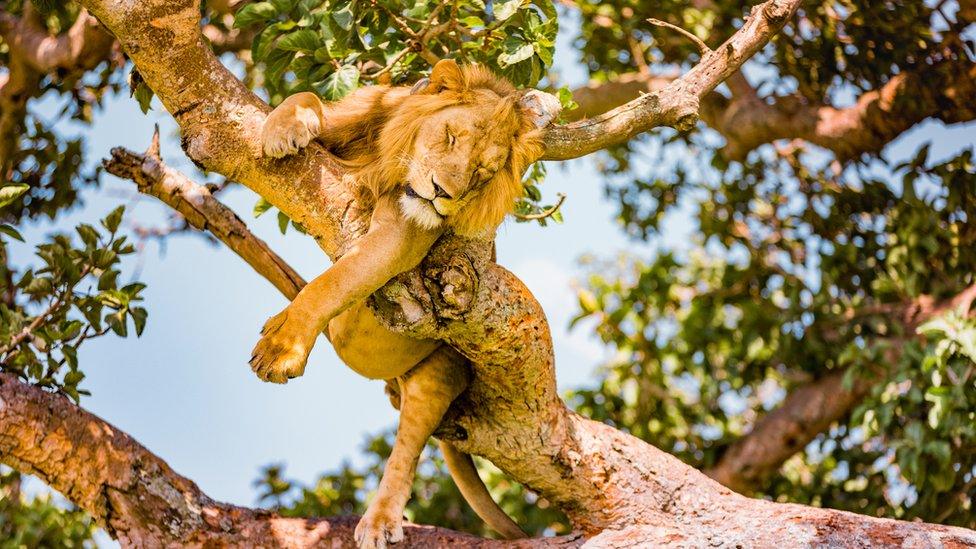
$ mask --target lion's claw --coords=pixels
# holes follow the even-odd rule
[[[255,374],[264,381],[276,383],[285,383],[289,380],[303,375],[307,359],[313,343],[315,334],[308,335],[303,326],[297,326],[295,322],[288,322],[287,310],[269,319],[262,331],[262,336],[253,350],[250,365]]]
[[[355,532],[355,541],[360,549],[385,549],[388,543],[394,544],[404,540],[404,535],[401,516],[379,512],[373,512],[369,508],[357,525]]]

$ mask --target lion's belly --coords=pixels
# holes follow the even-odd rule
[[[329,322],[329,336],[338,356],[352,369],[361,375],[373,379],[390,379],[404,374],[440,345],[439,341],[414,339],[391,331],[380,324],[365,303],[365,301],[355,305]]]

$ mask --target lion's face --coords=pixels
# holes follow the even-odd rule
[[[452,217],[465,210],[465,206],[478,196],[506,164],[518,129],[515,120],[498,117],[491,100],[485,102],[447,108],[426,119],[417,134],[409,161],[403,193],[399,199],[405,216],[419,225],[428,228],[450,225]]]
[[[394,88],[379,99],[363,101],[362,106],[367,112],[385,113],[373,123],[383,126],[375,141],[360,149],[374,154],[364,154],[356,160],[359,177],[377,196],[390,196],[398,200],[406,220],[427,229],[444,228],[465,236],[489,235],[512,209],[523,192],[521,177],[528,165],[543,153],[542,130],[559,112],[559,100],[536,89],[518,93],[511,84],[478,65],[459,66],[452,60],[442,60],[435,65],[430,77],[409,88]],[[366,121],[363,132],[368,136],[371,123]]]

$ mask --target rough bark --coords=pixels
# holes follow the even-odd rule
[[[248,509],[213,501],[200,491],[194,483],[176,473],[164,462],[126,434],[60,396],[23,383],[10,374],[0,374],[0,460],[22,472],[36,475],[85,510],[123,546],[142,547],[212,547],[353,548],[353,533],[358,517],[302,519],[286,518],[269,511]],[[500,543],[440,528],[406,525],[406,547],[499,547]],[[570,545],[573,537],[553,541],[552,547]]]
[[[104,161],[103,165],[109,173],[135,182],[140,192],[157,198],[181,214],[192,227],[211,233],[271,283],[289,299],[293,299],[306,283],[299,274],[295,271],[262,240],[253,235],[242,220],[213,196],[207,187],[197,184],[181,173],[165,165],[159,155],[158,129],[146,154],[137,154],[118,147],[112,150],[112,158]]]
[[[551,338],[544,314],[533,296],[516,277],[492,261],[490,244],[449,237],[441,241],[418,269],[400,276],[371,298],[380,319],[404,334],[446,341],[470,360],[475,374],[469,390],[455,403],[437,434],[465,452],[483,456],[564,510],[582,535],[598,545],[810,545],[911,543],[920,546],[976,545],[976,533],[962,529],[876,519],[841,512],[752,500],[736,494],[660,450],[608,426],[582,418],[568,410],[557,396]],[[257,136],[268,108],[219,63],[201,35],[197,4],[190,0],[86,0],[82,1],[117,37],[147,82],[182,127],[184,148],[192,159],[208,169],[244,183],[308,229],[328,254],[340,252],[364,230],[368,215],[338,163],[321,147],[312,147],[296,157],[278,161],[260,157]],[[315,521],[282,522],[279,518],[212,503],[156,459],[144,458],[152,467],[137,466],[138,475],[127,475],[123,466],[106,477],[83,478],[86,467],[127,461],[124,455],[108,452],[51,466],[45,477],[52,485],[105,515],[96,493],[107,492],[115,522],[112,531],[128,540],[178,545],[189,543],[233,544],[261,539],[288,546],[317,542]],[[758,7],[753,18],[722,49],[652,99],[643,98],[592,123],[554,129],[547,140],[554,157],[580,156],[660,123],[678,123],[695,118],[696,94],[708,92],[764,43],[800,2],[772,0]],[[3,435],[3,459],[43,475],[46,453],[32,453],[31,448],[59,447],[45,438],[98,432],[84,412],[72,419],[56,411],[44,418],[80,422],[69,429],[39,422],[22,436]],[[174,511],[161,516],[155,506],[141,507],[142,485],[161,486]],[[146,452],[125,436],[119,452],[144,456]],[[95,488],[118,478],[129,481],[114,500],[115,489]],[[580,542],[578,538],[527,541],[528,546]],[[24,419],[14,414],[3,419],[0,430]],[[70,460],[73,452],[51,452]],[[15,386],[15,394],[34,390]],[[218,520],[206,520],[215,509]]]
[[[699,119],[699,101],[709,94],[723,81],[738,70],[742,64],[764,46],[795,12],[800,3],[789,0],[770,0],[753,8],[743,27],[716,50],[703,54],[701,61],[687,73],[658,91],[653,91],[598,116],[551,129],[546,135],[546,152],[543,158],[550,160],[564,160],[586,155],[630,139],[634,136],[660,126],[667,126],[689,130]]]

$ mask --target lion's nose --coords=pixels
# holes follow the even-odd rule
[[[442,198],[450,200],[454,197],[446,191],[432,179],[432,183],[435,193],[435,198]]]

